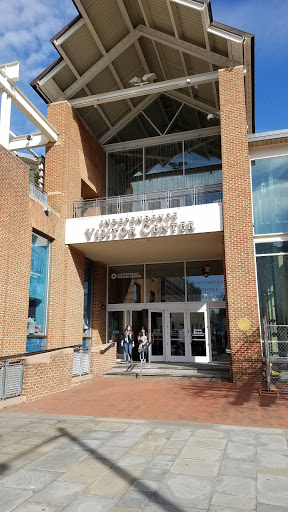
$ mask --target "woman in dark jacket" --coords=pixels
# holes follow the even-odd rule
[[[132,328],[132,326],[128,324],[125,329],[123,333],[123,337],[121,345],[124,346],[124,347],[126,362],[130,361],[133,362],[132,357],[132,349],[134,346],[134,334]]]

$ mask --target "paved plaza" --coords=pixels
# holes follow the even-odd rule
[[[57,414],[138,419],[191,422],[196,423],[210,423],[241,426],[251,426],[286,429],[288,425],[288,396],[284,394],[279,397],[273,397],[259,396],[258,387],[250,384],[242,384],[236,385],[229,382],[210,382],[182,379],[146,378],[138,379],[134,377],[100,378],[59,393],[54,394],[33,402],[25,403],[9,408],[13,412],[52,414]]]
[[[287,430],[232,426],[228,425],[96,417],[2,412],[0,416],[0,508],[1,512],[15,511],[20,512],[154,512],[288,512],[288,469]]]

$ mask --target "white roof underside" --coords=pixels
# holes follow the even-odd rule
[[[61,57],[32,82],[32,86],[49,102],[76,99],[131,87],[129,81],[135,76],[141,77],[146,73],[156,73],[158,82],[216,71],[220,68],[243,64],[246,70],[245,78],[247,113],[249,132],[253,132],[254,119],[253,104],[254,100],[253,79],[253,36],[212,21],[210,4],[209,0],[75,0],[75,4],[79,11],[79,16],[53,38],[53,42]],[[115,127],[124,124],[141,110],[141,105],[145,106],[149,97],[142,96],[104,104],[79,108],[78,112],[88,127],[100,141],[108,140],[109,134],[115,132]],[[200,110],[217,113],[219,109],[218,82],[213,81],[197,86],[177,89],[177,96]]]

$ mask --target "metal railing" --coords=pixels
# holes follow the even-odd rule
[[[80,348],[79,349],[75,348],[73,354],[72,376],[73,377],[80,376],[90,374],[91,353],[91,349],[89,348],[86,349]]]
[[[190,206],[213,203],[222,201],[222,184],[208,185],[186,189],[169,190],[164,192],[119,196],[74,202],[74,218],[105,215],[124,214],[130,212],[136,212]]]
[[[24,360],[15,362],[3,361],[0,365],[0,400],[3,400],[14,397],[22,395],[23,380],[24,368]]]
[[[263,320],[264,342],[266,370],[265,374],[267,382],[267,389],[268,393],[288,392],[288,325],[277,325],[268,323],[266,317]]]
[[[108,351],[115,346],[115,342],[111,341],[109,341],[109,343],[106,348],[101,350],[100,353],[102,355],[106,353]]]
[[[38,187],[36,185],[33,181],[29,181],[29,195],[30,195],[45,205],[47,205],[47,192],[44,191]]]

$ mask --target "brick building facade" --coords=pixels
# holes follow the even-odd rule
[[[275,297],[266,296],[267,283],[257,282],[257,265],[268,264],[264,257],[256,263],[254,250],[265,251],[263,235],[278,232],[260,212],[259,231],[254,230],[258,212],[255,208],[254,195],[265,189],[260,168],[257,175],[249,163],[252,157],[258,169],[265,158],[264,146],[270,138],[254,136],[253,36],[214,22],[206,1],[199,0],[191,7],[175,1],[175,9],[165,12],[166,25],[152,9],[147,19],[135,8],[134,14],[128,9],[116,24],[111,0],[106,15],[113,28],[110,43],[101,31],[101,20],[88,24],[94,13],[87,6],[84,25],[80,15],[53,39],[62,48],[62,56],[31,84],[48,103],[47,118],[59,135],[57,142],[46,144],[45,185],[48,207],[28,193],[29,168],[7,149],[0,147],[1,205],[1,262],[0,357],[13,361],[17,355],[25,358],[23,393],[28,400],[68,388],[84,379],[101,375],[115,363],[115,359],[124,357],[120,341],[125,325],[131,323],[137,335],[143,323],[148,327],[150,361],[204,363],[229,361],[232,382],[260,382],[262,373],[261,321],[262,315],[280,316]],[[90,347],[91,366],[90,377],[72,377],[74,347]],[[81,59],[78,50],[85,42],[76,38],[79,28],[92,38]],[[287,141],[282,133],[275,156],[287,157]],[[199,30],[198,39],[188,36],[185,17]],[[128,77],[145,75],[140,85],[131,88],[123,71]],[[103,344],[117,342],[111,349],[103,352]],[[175,72],[179,57],[183,70]],[[170,19],[172,11],[178,21]],[[156,73],[156,80],[147,72]],[[174,33],[176,24],[181,31]]]

